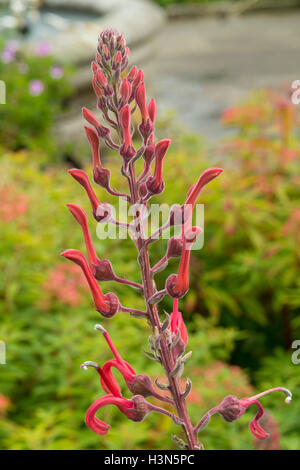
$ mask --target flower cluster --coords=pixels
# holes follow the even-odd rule
[[[136,207],[133,223],[124,225],[130,233],[137,250],[141,276],[141,284],[116,276],[110,261],[99,259],[94,248],[88,225],[87,214],[77,204],[67,204],[68,209],[81,227],[86,247],[87,259],[81,251],[70,249],[63,252],[62,256],[76,263],[81,269],[91,290],[96,310],[105,318],[110,318],[123,311],[137,317],[146,318],[152,329],[152,334],[149,338],[150,351],[144,351],[145,355],[163,366],[167,383],[155,382],[158,388],[168,394],[161,394],[156,391],[150,378],[144,374],[136,374],[132,366],[123,359],[115,347],[108,333],[103,327],[96,325],[96,329],[101,331],[114,356],[102,366],[90,361],[83,363],[82,368],[94,367],[100,376],[100,384],[106,394],[96,400],[87,411],[86,425],[99,434],[107,434],[109,426],[95,416],[99,409],[108,404],[115,404],[128,419],[141,422],[149,412],[154,411],[168,415],[184,431],[186,442],[175,436],[174,440],[180,447],[188,449],[203,449],[198,440],[198,433],[208,422],[211,414],[218,413],[227,421],[238,419],[252,403],[259,407],[259,412],[250,425],[252,432],[259,438],[267,437],[257,422],[264,412],[257,399],[260,395],[240,400],[232,396],[226,397],[220,405],[212,410],[194,427],[191,422],[185,400],[191,390],[192,383],[188,378],[182,391],[180,381],[185,365],[192,353],[185,351],[188,341],[187,329],[178,305],[179,299],[185,296],[189,288],[189,266],[192,247],[202,229],[193,225],[193,212],[200,193],[206,184],[218,176],[223,170],[219,168],[210,168],[203,172],[189,191],[183,205],[172,206],[167,223],[147,238],[144,228],[145,214],[150,211],[149,200],[164,190],[163,163],[171,141],[167,138],[156,142],[155,135],[156,105],[154,99],[147,101],[143,72],[134,66],[128,71],[129,50],[122,35],[111,29],[100,33],[95,61],[92,62],[92,82],[97,101],[97,107],[103,118],[104,124],[89,109],[83,108],[83,116],[89,125],[84,128],[91,148],[93,164],[93,181],[114,196],[125,199],[130,205]],[[93,216],[98,223],[122,224],[113,217],[110,205],[99,201],[88,175],[80,169],[72,169],[68,172],[83,188],[90,202]],[[108,280],[122,283],[141,291],[145,301],[145,312],[122,306],[117,296],[112,292],[104,293],[98,283]],[[121,174],[128,182],[129,194],[124,194],[111,187],[109,170],[103,167],[100,155],[100,140],[120,155]],[[151,268],[149,249],[150,245],[160,239],[164,230],[179,225],[180,236],[173,236],[169,241],[166,254]],[[178,272],[170,275],[161,291],[156,290],[155,275],[165,269],[171,257],[180,257]],[[161,320],[158,308],[159,301],[167,294],[173,299],[173,311]],[[129,400],[122,395],[119,385],[112,371],[113,367],[121,373],[132,396]],[[145,399],[152,396],[172,406],[176,414],[151,404]],[[139,159],[144,163],[139,175],[135,164]],[[135,127],[133,116],[139,110],[140,120]],[[134,138],[136,130],[139,136],[139,146]],[[290,392],[282,388],[273,390],[283,390],[291,397]]]

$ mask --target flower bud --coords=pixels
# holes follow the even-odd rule
[[[154,99],[152,98],[149,103],[148,106],[148,113],[151,120],[153,124],[154,123],[156,118],[156,104]]]
[[[156,395],[152,382],[149,376],[145,374],[138,374],[140,375],[135,375],[135,376],[132,383],[128,384],[131,392],[135,395],[141,395],[145,397]]]
[[[240,401],[238,398],[232,395],[227,395],[229,396],[226,396],[218,407],[218,413],[222,416],[224,420],[228,422],[232,422],[239,418],[244,411],[244,408],[241,406]]]
[[[98,263],[93,265],[94,269],[94,277],[99,281],[110,281],[115,279],[116,277],[114,272],[112,266],[111,262],[108,260],[100,260],[97,262]]]
[[[149,409],[149,405],[145,399],[142,395],[136,395],[132,397],[130,401],[134,403],[135,405],[135,414],[134,418],[130,418],[134,421],[137,422],[141,422],[147,415],[151,410]]]
[[[99,67],[96,73],[96,79],[100,86],[104,88],[106,88],[108,84],[108,83],[107,79]]]
[[[175,236],[171,238],[170,239],[168,243],[167,256],[168,260],[170,258],[174,258],[179,257],[182,255],[183,245],[183,239],[180,237],[175,237]]]
[[[125,77],[122,82],[120,89],[120,92],[123,104],[129,103],[128,102],[128,101],[131,95],[131,86],[129,82],[126,77]]]
[[[135,78],[137,74],[137,70],[136,66],[133,66],[129,72],[127,76],[128,81],[131,83],[132,83]]]

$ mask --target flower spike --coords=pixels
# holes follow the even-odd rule
[[[103,223],[109,222],[128,231],[138,251],[138,262],[141,279],[140,283],[116,275],[109,259],[98,259],[88,227],[87,215],[77,204],[67,204],[69,209],[81,227],[87,251],[87,258],[79,250],[66,250],[62,255],[79,265],[89,285],[97,311],[108,319],[120,311],[134,317],[145,319],[153,332],[149,337],[149,351],[143,351],[149,359],[159,362],[163,366],[167,383],[155,380],[156,385],[166,396],[156,391],[150,377],[145,374],[137,374],[130,363],[124,360],[106,330],[100,324],[94,327],[102,333],[112,353],[110,358],[100,366],[97,362],[87,361],[82,364],[83,370],[91,367],[97,371],[100,381],[100,388],[106,393],[89,407],[86,416],[86,425],[101,436],[108,433],[109,425],[97,418],[96,414],[103,406],[114,405],[131,421],[142,421],[149,412],[155,411],[170,417],[176,425],[181,426],[185,441],[175,436],[174,442],[182,448],[193,451],[204,449],[197,437],[198,432],[205,428],[213,414],[218,413],[227,423],[239,419],[251,405],[255,405],[257,410],[249,425],[251,432],[259,439],[264,439],[268,435],[262,427],[260,419],[265,414],[259,399],[268,393],[280,391],[286,394],[286,402],[290,403],[292,396],[288,389],[279,387],[242,399],[229,395],[217,406],[208,411],[196,426],[193,425],[185,401],[191,390],[192,384],[188,378],[182,391],[180,379],[184,371],[184,366],[192,351],[186,354],[185,350],[188,340],[188,332],[178,305],[178,299],[183,297],[189,289],[189,268],[191,247],[202,229],[192,226],[193,211],[200,193],[205,186],[222,172],[222,168],[207,168],[189,190],[184,205],[175,204],[171,207],[167,221],[159,226],[151,235],[147,235],[146,224],[150,211],[149,202],[152,196],[164,191],[163,164],[171,140],[165,139],[158,141],[155,136],[156,104],[154,98],[147,102],[144,74],[134,66],[127,72],[129,51],[123,35],[112,29],[107,29],[99,34],[95,61],[91,62],[92,83],[96,98],[96,108],[100,118],[87,108],[82,108],[82,114],[87,123],[85,130],[91,149],[93,161],[93,180],[112,196],[125,199],[131,206],[132,223],[115,220],[112,206],[108,203],[100,203],[91,185],[88,175],[80,169],[69,170],[70,174],[85,190],[92,206],[92,213],[97,221]],[[100,287],[102,281],[113,281],[136,288],[142,295],[146,306],[146,312],[121,305],[116,295],[110,292],[104,295]],[[110,186],[110,171],[102,166],[100,151],[100,143],[117,152],[122,158],[120,171],[129,191],[121,192]],[[163,238],[166,230],[181,227],[181,234],[172,233],[165,255],[151,267],[150,244]],[[180,258],[178,270],[167,278],[164,289],[158,289],[155,276],[166,268],[170,258]],[[173,300],[173,312],[161,321],[159,303],[167,293]],[[155,406],[145,400],[149,395],[171,405],[175,412]],[[123,398],[116,371],[120,373],[132,395],[131,399]],[[281,112],[281,124],[288,113]],[[275,109],[283,107],[279,104]]]

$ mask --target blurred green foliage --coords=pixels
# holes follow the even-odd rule
[[[68,100],[74,91],[70,81],[70,77],[72,73],[72,66],[58,64],[51,55],[51,46],[46,43],[40,43],[36,50],[31,53],[23,51],[21,44],[14,40],[8,40],[0,42],[0,79],[6,84],[6,104],[0,107],[0,144],[2,148],[13,150],[27,149],[32,150],[43,149],[48,160],[52,161],[59,160],[62,156],[63,151],[54,136],[53,129],[58,117],[67,109]]]
[[[236,133],[209,153],[195,136],[182,136],[175,131],[173,136],[174,144],[165,163],[166,191],[154,202],[183,203],[190,186],[206,167],[223,165],[225,172],[202,191],[198,202],[205,204],[205,247],[192,255],[190,292],[180,304],[189,328],[189,348],[194,352],[186,367],[185,376],[192,378],[193,388],[189,398],[189,407],[195,420],[230,393],[242,397],[279,385],[290,387],[295,397],[288,407],[279,393],[263,398],[262,402],[271,412],[280,431],[280,446],[285,449],[300,448],[300,428],[297,417],[300,410],[299,367],[291,363],[291,340],[299,338],[299,189],[299,173],[297,169],[299,153],[298,119],[288,100],[266,91],[240,107],[227,111],[223,117],[225,124],[236,126]],[[65,248],[76,248],[85,251],[80,229],[64,205],[69,202],[80,204],[89,215],[92,235],[99,257],[110,259],[117,274],[139,281],[135,248],[130,240],[98,240],[89,205],[82,188],[60,167],[40,171],[39,161],[45,160],[41,153],[20,151],[13,153],[6,152],[1,159],[1,222],[0,267],[3,274],[0,281],[1,338],[7,345],[7,364],[0,366],[0,449],[163,449],[174,448],[169,435],[180,432],[168,418],[152,414],[142,423],[133,423],[111,406],[101,410],[101,418],[112,426],[107,436],[99,437],[84,426],[84,414],[89,405],[102,394],[95,370],[82,371],[79,366],[86,359],[101,363],[112,357],[102,336],[92,329],[99,320],[107,328],[124,359],[131,363],[137,373],[145,372],[163,380],[163,370],[140,352],[147,347],[148,328],[145,322],[120,314],[112,320],[104,320],[94,311],[91,297],[78,269],[58,256]],[[251,407],[238,422],[226,423],[217,415],[199,437],[206,449],[251,449],[255,446],[247,424],[257,411]],[[124,305],[143,309],[142,297],[129,287],[106,283],[104,291],[115,291]],[[105,165],[111,169],[113,186],[125,191],[125,182],[120,178],[118,157],[111,155]],[[166,240],[151,246],[151,259],[154,264],[164,253]],[[166,271],[157,276],[159,286],[163,287],[165,278],[178,267],[173,259]],[[100,201],[114,202],[101,188],[98,192]],[[170,312],[171,303],[166,297],[159,306]],[[271,437],[266,446],[277,448]]]

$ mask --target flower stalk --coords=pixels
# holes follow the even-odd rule
[[[149,337],[150,352],[145,352],[146,356],[162,365],[165,375],[165,385],[155,381],[157,387],[165,393],[158,393],[147,374],[137,374],[131,365],[123,359],[106,330],[100,325],[96,325],[96,329],[101,331],[113,357],[100,367],[97,363],[90,361],[83,362],[82,368],[94,367],[100,376],[100,384],[106,394],[92,404],[86,413],[86,425],[100,435],[108,434],[109,426],[95,416],[99,409],[107,405],[115,405],[127,418],[137,422],[142,420],[151,412],[157,412],[168,416],[174,423],[182,428],[185,440],[175,436],[174,440],[183,448],[191,450],[204,448],[198,441],[198,434],[208,423],[213,414],[218,413],[228,422],[238,419],[251,404],[258,406],[258,413],[249,425],[251,430],[260,440],[267,435],[257,423],[264,412],[258,400],[268,392],[283,391],[291,401],[291,393],[280,386],[252,397],[239,400],[232,396],[225,397],[220,405],[208,411],[196,426],[192,424],[186,402],[193,383],[187,378],[185,388],[181,389],[180,379],[184,371],[184,365],[192,354],[185,352],[188,342],[188,334],[183,316],[179,309],[178,300],[186,294],[189,288],[189,268],[192,246],[201,231],[200,227],[192,226],[193,210],[199,195],[205,185],[222,173],[221,168],[210,168],[201,174],[198,180],[189,190],[183,206],[176,205],[171,208],[168,221],[147,238],[145,232],[145,220],[151,198],[164,190],[163,163],[171,141],[167,138],[155,143],[156,102],[152,99],[148,102],[143,72],[133,66],[127,74],[129,51],[122,35],[113,30],[106,30],[100,34],[95,61],[92,62],[92,83],[98,106],[106,126],[89,110],[83,108],[83,117],[92,127],[84,127],[92,152],[94,182],[116,197],[124,197],[135,209],[132,224],[124,224],[114,219],[109,205],[98,200],[88,176],[83,170],[69,169],[70,174],[84,189],[90,201],[94,218],[101,223],[108,222],[125,227],[129,231],[136,246],[141,279],[137,282],[117,277],[109,260],[100,260],[97,256],[88,227],[88,217],[77,204],[66,204],[81,227],[88,257],[88,264],[84,255],[79,250],[67,250],[61,255],[76,263],[82,269],[90,288],[96,309],[103,317],[110,318],[120,312],[128,313],[138,318],[147,319],[153,333]],[[121,174],[128,182],[128,194],[123,194],[110,188],[110,172],[102,166],[100,155],[100,139],[120,155]],[[144,297],[145,311],[122,306],[114,293],[104,294],[98,283],[110,280],[138,289]],[[165,255],[151,267],[149,251],[151,243],[160,240],[165,229],[175,225],[181,226],[181,235],[172,237],[169,241]],[[154,276],[164,270],[172,257],[179,258],[178,272],[170,275],[163,290],[157,291]],[[158,307],[159,302],[167,293],[173,300],[173,312],[162,321]],[[122,397],[120,386],[113,373],[114,368],[118,370],[125,380],[131,398]],[[173,407],[173,412],[152,404],[145,399],[151,396]],[[136,129],[132,117],[136,110],[140,111],[141,120]],[[138,130],[140,135],[139,148],[133,141],[134,130]],[[135,164],[141,158],[145,163],[139,175]]]

